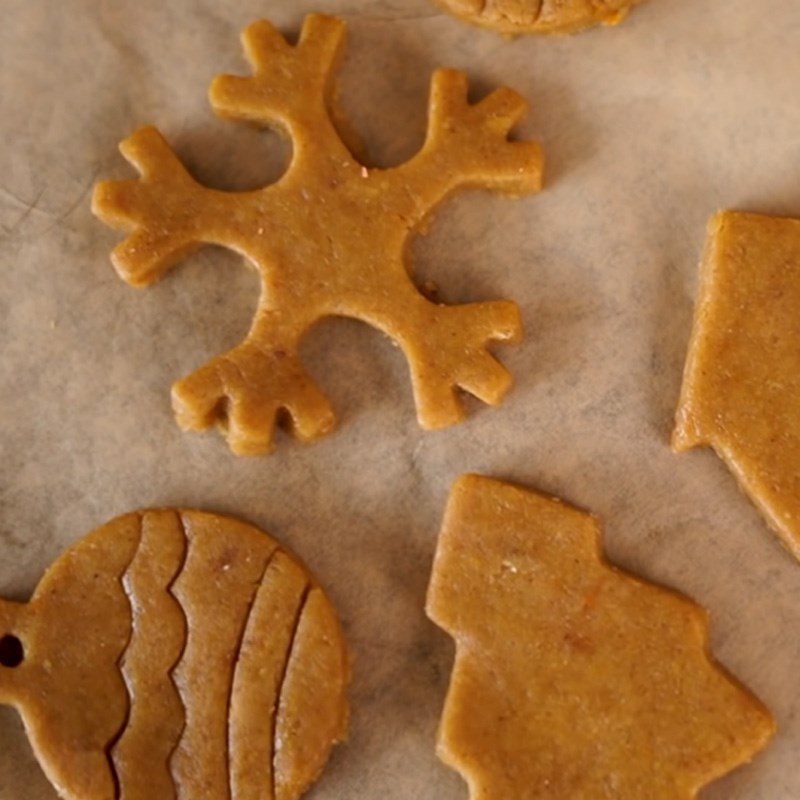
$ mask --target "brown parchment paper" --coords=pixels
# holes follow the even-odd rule
[[[512,479],[556,494],[604,518],[609,555],[626,568],[684,591],[710,609],[714,652],[774,710],[781,730],[765,754],[704,792],[706,800],[794,800],[800,796],[800,635],[800,567],[782,549],[710,451],[675,457],[666,446],[688,338],[705,222],[721,206],[800,216],[800,4],[793,0],[649,0],[617,29],[599,29],[573,38],[508,40],[458,22],[421,0],[3,0],[0,53],[0,594],[23,600],[58,553],[94,526],[130,508],[182,504],[241,515],[275,535],[308,561],[341,611],[355,658],[351,734],[309,797],[459,800],[467,787],[434,756],[435,731],[452,662],[452,645],[423,615],[424,596],[443,505],[452,479],[466,470]],[[409,157],[422,142],[429,71],[441,64],[467,69],[479,91],[507,82],[529,97],[534,109],[520,131],[543,142],[548,159],[546,192],[517,202],[478,192],[451,202],[413,249],[417,277],[436,282],[446,302],[512,297],[523,307],[525,343],[500,350],[518,383],[500,409],[478,407],[466,424],[431,434],[416,427],[406,365],[387,339],[355,322],[332,320],[313,332],[304,349],[313,373],[332,397],[342,421],[337,433],[309,447],[281,437],[276,455],[259,459],[234,458],[218,435],[185,435],[174,424],[169,402],[170,382],[237,342],[247,329],[256,300],[257,278],[233,255],[206,249],[149,291],[134,291],[116,278],[107,256],[118,237],[91,217],[88,198],[95,178],[132,175],[116,151],[117,143],[141,123],[156,122],[199,178],[220,188],[250,188],[279,175],[289,149],[275,137],[213,119],[204,96],[210,78],[221,71],[245,71],[237,36],[247,21],[266,15],[291,32],[312,9],[340,13],[350,24],[350,45],[342,76],[344,105],[378,166]],[[35,763],[15,712],[0,710],[0,800],[50,800],[55,797]]]

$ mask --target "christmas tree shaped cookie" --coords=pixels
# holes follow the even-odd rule
[[[210,103],[220,116],[283,130],[293,140],[293,156],[287,172],[277,183],[253,192],[227,193],[202,187],[188,173],[155,128],[145,127],[121,144],[122,153],[141,172],[141,179],[100,183],[94,192],[93,209],[102,220],[131,234],[113,252],[112,260],[121,277],[134,286],[150,285],[181,258],[203,244],[218,244],[243,254],[261,273],[263,294],[246,341],[174,385],[172,396],[177,421],[185,430],[201,430],[215,423],[224,427],[231,449],[240,454],[260,454],[271,449],[276,414],[287,412],[296,436],[308,441],[326,433],[334,424],[334,412],[299,361],[300,338],[321,318],[332,315],[359,318],[394,338],[408,359],[419,421],[424,428],[438,428],[458,422],[464,414],[457,390],[462,389],[490,404],[499,403],[510,385],[510,375],[487,351],[488,342],[516,341],[522,333],[517,305],[505,300],[444,307],[421,296],[411,279],[406,254],[408,240],[438,204],[457,189],[480,187],[516,194],[537,191],[541,184],[542,154],[534,143],[508,141],[509,132],[525,111],[525,101],[510,89],[500,89],[474,105],[467,100],[467,77],[453,70],[438,70],[432,80],[427,138],[420,152],[407,163],[390,169],[368,169],[357,161],[341,138],[331,113],[335,68],[342,50],[345,23],[331,17],[308,16],[298,43],[292,46],[266,21],[257,22],[244,31],[243,43],[254,74],[250,77],[219,76],[210,87]]]
[[[428,616],[456,639],[456,659],[439,735],[439,756],[467,779],[473,800],[545,800],[595,800],[609,796],[620,800],[690,800],[706,783],[750,759],[769,739],[775,726],[766,708],[708,657],[706,613],[684,597],[627,575],[604,562],[599,550],[599,526],[594,518],[547,497],[486,478],[467,476],[458,481],[450,498],[437,551],[427,603]]]
[[[756,505],[789,551],[800,560],[800,220],[724,211],[711,220],[709,239],[701,267],[700,290],[672,442],[674,450],[683,451],[699,445],[711,445],[732,471],[743,489]]]
[[[439,5],[466,21],[512,35],[525,33],[542,34],[573,33],[598,24],[614,25],[623,20],[631,8],[643,0],[435,0]]]
[[[269,537],[242,522],[201,512],[161,510],[125,515],[96,530],[65,553],[46,574],[28,604],[0,601],[0,701],[18,708],[38,761],[62,798],[75,800],[295,800],[311,785],[322,769],[333,745],[343,737],[346,725],[347,654],[337,617],[327,597],[306,569]]]

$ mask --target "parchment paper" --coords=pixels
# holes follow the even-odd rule
[[[452,663],[452,643],[423,616],[424,596],[443,506],[453,478],[467,470],[505,477],[554,493],[604,519],[607,551],[618,564],[687,593],[711,610],[713,652],[773,709],[781,731],[766,753],[703,793],[707,800],[794,800],[800,796],[800,688],[800,567],[782,550],[719,460],[707,450],[676,457],[666,447],[688,338],[706,220],[721,206],[800,216],[800,4],[795,0],[650,0],[617,29],[600,29],[572,38],[507,40],[452,19],[423,0],[3,0],[0,30],[0,410],[0,594],[24,600],[57,554],[93,527],[126,510],[153,505],[193,506],[240,515],[273,533],[309,562],[341,611],[356,659],[351,734],[309,797],[460,800],[467,788],[434,754],[435,731]],[[446,302],[509,297],[521,303],[526,329],[524,344],[499,351],[518,383],[498,410],[472,404],[468,423],[429,434],[416,426],[406,365],[387,339],[352,321],[330,321],[311,334],[304,354],[341,415],[339,431],[311,447],[281,437],[276,455],[259,459],[233,458],[219,435],[183,435],[175,425],[169,405],[169,384],[243,337],[256,301],[257,277],[230,254],[206,249],[151,290],[136,292],[115,277],[107,255],[118,238],[89,214],[90,189],[97,176],[131,176],[115,145],[142,123],[157,123],[199,179],[222,188],[252,188],[279,175],[289,150],[274,137],[214,119],[205,100],[208,81],[220,71],[245,71],[237,34],[247,22],[266,15],[291,32],[312,9],[340,13],[350,24],[349,54],[342,73],[344,104],[378,166],[409,157],[422,142],[429,71],[440,64],[468,69],[478,92],[508,82],[528,97],[534,108],[519,133],[542,141],[548,158],[547,189],[519,202],[478,192],[452,201],[413,248],[416,276],[436,281]],[[0,711],[0,799],[49,800],[55,796],[36,765],[15,712]]]

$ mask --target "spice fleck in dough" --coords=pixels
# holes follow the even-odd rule
[[[456,658],[439,734],[438,755],[467,779],[472,800],[599,800],[690,800],[707,783],[750,759],[771,737],[775,723],[763,705],[711,660],[707,652],[707,617],[701,608],[676,593],[639,580],[608,565],[601,557],[597,520],[556,500],[487,478],[466,475],[457,482],[450,497],[437,550],[427,604],[428,615],[456,640]]]
[[[298,44],[292,47],[268,21],[255,22],[242,37],[254,74],[250,77],[219,76],[210,87],[210,101],[219,116],[279,129],[289,134],[295,150],[288,170],[277,183],[257,191],[230,193],[204,188],[190,176],[161,135],[152,126],[140,130],[120,145],[124,156],[141,171],[141,179],[100,183],[95,190],[92,209],[107,223],[131,233],[113,252],[112,261],[123,280],[140,287],[156,281],[168,268],[202,244],[219,244],[243,254],[262,274],[262,296],[246,341],[174,385],[172,396],[177,422],[187,431],[221,424],[235,453],[256,455],[271,450],[276,416],[285,409],[297,437],[312,440],[331,430],[335,417],[328,401],[304,369],[297,353],[302,336],[321,318],[332,315],[358,318],[390,335],[401,347],[409,363],[419,422],[424,428],[440,428],[460,421],[464,413],[457,389],[463,389],[487,403],[498,404],[510,386],[511,376],[487,350],[488,342],[513,342],[521,336],[520,312],[514,302],[500,301],[444,306],[427,300],[414,285],[407,262],[407,242],[436,206],[457,189],[481,187],[517,194],[537,191],[541,186],[542,152],[536,143],[508,141],[509,132],[526,110],[525,100],[509,89],[499,89],[476,104],[467,101],[467,76],[454,70],[437,70],[432,79],[427,137],[421,151],[405,164],[387,169],[368,169],[355,159],[334,125],[332,77],[343,46],[344,22],[315,14],[306,19]]]
[[[677,452],[701,445],[710,445],[722,458],[789,551],[800,560],[800,220],[724,211],[712,219],[709,229],[709,239],[701,268],[699,294],[672,444]]]
[[[434,0],[440,5],[457,16],[467,21],[508,34],[536,33],[544,34],[573,33],[598,24],[614,25],[623,20],[631,8],[643,0]]]
[[[267,535],[244,523],[202,512],[162,510],[125,515],[101,527],[65,553],[46,574],[28,605],[0,601],[0,639],[15,642],[22,659],[0,658],[0,701],[19,709],[38,761],[62,798],[76,800],[296,800],[319,775],[334,744],[344,738],[347,716],[345,692],[349,676],[348,658],[340,626],[330,602],[309,572]]]

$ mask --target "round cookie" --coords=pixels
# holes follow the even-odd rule
[[[624,18],[631,7],[637,4],[642,0],[434,0],[441,6],[455,15],[467,21],[508,34],[537,33],[542,34],[573,33],[598,24],[617,24]]]
[[[334,608],[308,570],[263,532],[236,520],[198,511],[152,510],[122,516],[97,529],[63,554],[44,576],[29,604],[0,601],[0,702],[18,708],[39,764],[64,800],[223,800],[249,798],[296,800],[320,774],[333,745],[343,737],[347,719],[345,691],[349,676],[348,656]]]

